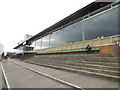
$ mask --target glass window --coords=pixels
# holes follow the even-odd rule
[[[53,32],[50,37],[50,47],[59,46],[63,45],[62,44],[62,31],[60,29],[59,31]]]
[[[82,41],[83,34],[82,33],[82,22],[80,21],[76,23],[66,27],[63,29],[63,43],[66,44],[78,42]]]
[[[35,41],[31,43],[30,47],[34,47],[33,48],[34,51],[35,49],[36,44],[35,46],[36,42],[36,41]]]
[[[41,49],[46,48],[50,47],[49,46],[49,35],[45,36],[42,38],[42,45]]]
[[[119,5],[118,12],[118,34],[120,34],[120,7]]]
[[[118,33],[118,8],[114,8],[116,9],[113,9],[109,11],[94,17],[86,20],[84,22],[84,26],[85,40],[89,40],[98,38],[111,36],[113,35],[117,35]]]
[[[21,46],[18,48],[18,52],[21,53],[23,52],[23,46]]]
[[[119,19],[118,16],[120,13],[118,15],[118,8],[115,8],[111,10],[104,13],[98,15],[94,17],[87,19],[86,20],[77,22],[62,29],[46,36],[41,39],[38,40],[33,42],[31,46],[35,47],[35,49],[40,49],[47,48],[51,47],[60,46],[64,44],[68,44],[82,41],[83,39],[88,40],[104,37],[112,36],[114,35],[118,35],[118,28],[119,26],[120,28],[120,24],[118,27],[118,19]],[[41,42],[42,39],[42,44]]]
[[[35,50],[40,49],[41,49],[41,39],[37,39],[39,40],[36,40],[35,46]]]

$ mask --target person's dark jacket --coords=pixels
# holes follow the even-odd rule
[[[91,47],[89,45],[85,48],[89,51],[91,51]]]

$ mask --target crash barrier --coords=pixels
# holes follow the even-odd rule
[[[95,49],[91,49],[91,51],[86,50],[88,49],[75,50],[71,50],[63,51],[51,52],[38,52],[36,53],[40,55],[41,53],[42,55],[45,54],[57,54],[66,53],[70,53],[83,52],[90,52],[99,51],[101,49],[97,48],[93,48]]]

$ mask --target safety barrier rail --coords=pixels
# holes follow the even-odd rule
[[[89,50],[85,49],[80,49],[82,50],[73,50],[63,51],[51,52],[39,52],[36,54],[55,54],[66,53],[70,53],[83,52],[87,52]],[[99,51],[101,49],[97,48],[93,48],[95,49],[91,49],[91,51]]]

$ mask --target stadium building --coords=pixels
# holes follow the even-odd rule
[[[120,13],[120,3],[118,2],[92,2],[92,3],[81,9],[72,14],[58,22],[35,35],[21,43],[13,49],[17,49],[17,53],[20,54],[21,52],[22,51],[31,53],[36,52],[40,54],[66,54],[75,53],[82,54],[87,52],[85,49],[85,47],[89,44],[92,48],[91,53],[100,54],[115,54],[120,53],[120,33],[118,32],[120,28],[120,17],[119,19]]]

